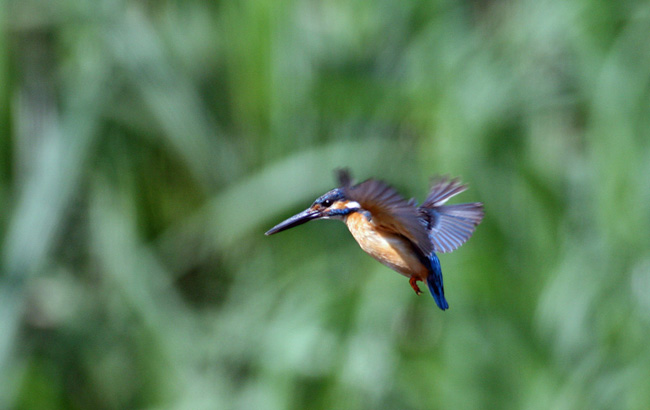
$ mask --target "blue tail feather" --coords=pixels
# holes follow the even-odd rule
[[[427,279],[427,285],[436,303],[441,310],[445,310],[449,308],[448,303],[444,295],[444,290],[442,273],[439,259],[436,254],[432,252],[429,258],[429,273]]]

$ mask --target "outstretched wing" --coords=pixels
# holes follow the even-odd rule
[[[422,206],[429,208],[436,207],[444,204],[449,199],[454,196],[467,190],[467,185],[461,184],[458,178],[451,179],[447,176],[439,176],[434,179],[430,192]]]
[[[468,186],[460,184],[458,179],[451,180],[447,177],[442,177],[435,181],[431,191],[426,200],[420,208],[420,212],[427,223],[427,230],[436,252],[450,252],[458,248],[469,239],[484,216],[483,204],[478,202],[452,205],[443,205],[448,199],[466,190]]]
[[[339,181],[347,199],[358,202],[362,209],[369,212],[375,225],[389,232],[401,235],[405,237],[421,250],[423,254],[428,256],[433,251],[433,247],[428,235],[424,222],[421,218],[417,207],[405,199],[394,189],[382,181],[370,179],[353,186],[348,170],[338,170]]]

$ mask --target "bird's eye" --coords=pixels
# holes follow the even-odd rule
[[[324,207],[328,207],[332,205],[332,200],[328,199],[327,199],[323,201],[322,204]]]

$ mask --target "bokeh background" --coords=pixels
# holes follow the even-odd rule
[[[0,408],[11,409],[643,409],[650,405],[650,3],[631,0],[318,1],[276,0],[209,1],[63,0],[2,0],[0,8]],[[471,189],[452,201],[484,201],[487,215],[472,239],[458,251],[441,256],[450,311],[441,312],[429,295],[415,297],[406,280],[362,253],[341,222],[314,222],[269,238],[262,234],[274,224],[309,205],[314,198],[335,185],[332,169],[347,165],[359,180],[374,177],[393,183],[405,196],[423,199],[433,174],[461,176]]]

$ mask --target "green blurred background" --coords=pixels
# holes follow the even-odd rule
[[[415,1],[163,0],[0,0],[0,409],[650,409],[650,3],[631,0]],[[381,178],[395,185],[406,197],[424,198],[432,174],[461,176],[471,189],[454,201],[484,201],[487,215],[472,239],[457,252],[441,256],[450,311],[441,312],[429,295],[415,297],[406,280],[361,252],[342,223],[314,222],[272,237],[262,235],[271,226],[305,207],[335,184],[332,169],[348,165],[358,179]]]

